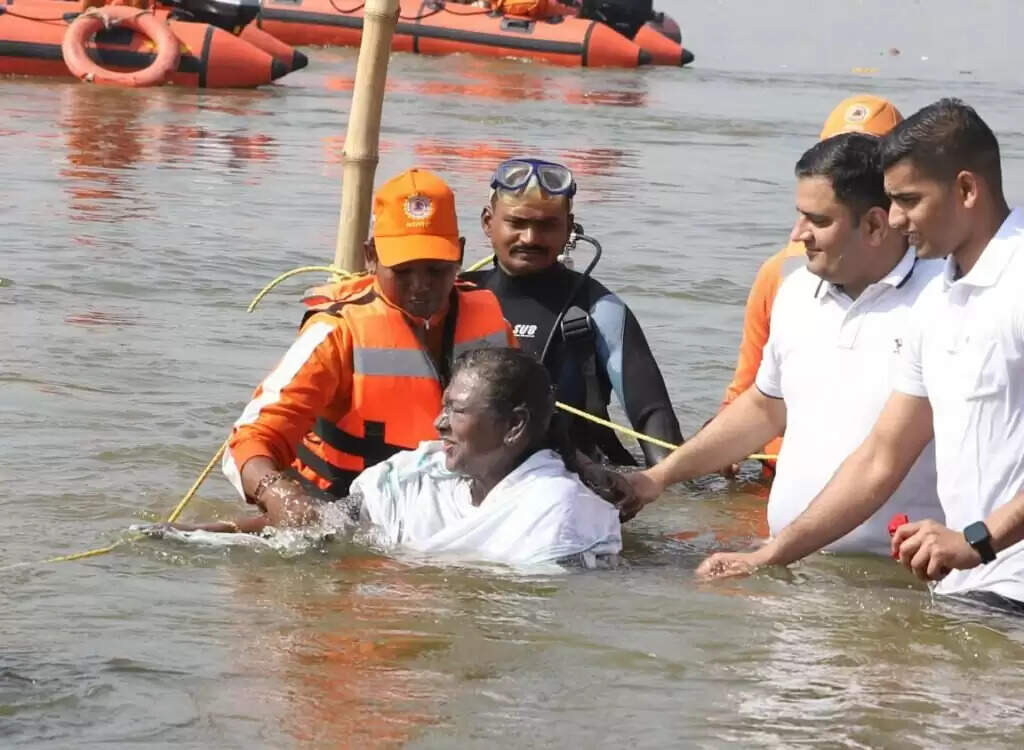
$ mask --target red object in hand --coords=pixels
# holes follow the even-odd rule
[[[905,514],[896,514],[889,520],[888,527],[888,532],[890,536],[893,536],[899,527],[909,522],[909,517]]]
[[[909,523],[909,517],[905,514],[897,514],[892,516],[888,524],[888,532],[890,537],[894,535],[898,528],[904,524]],[[899,553],[897,552],[893,554],[894,559],[899,559]]]

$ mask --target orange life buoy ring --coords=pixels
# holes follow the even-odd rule
[[[168,75],[177,69],[180,55],[179,41],[168,26],[150,12],[127,6],[107,6],[100,9],[92,9],[78,16],[70,25],[64,35],[61,47],[64,62],[75,77],[90,82],[138,87],[152,86],[164,83]],[[115,25],[121,25],[147,36],[157,48],[156,58],[150,65],[138,71],[116,72],[101,67],[87,54],[86,43],[101,29]]]

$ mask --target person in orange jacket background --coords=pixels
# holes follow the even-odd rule
[[[489,291],[455,281],[463,256],[464,238],[459,236],[453,192],[440,177],[423,169],[410,169],[384,184],[374,196],[372,238],[364,245],[369,275],[336,287],[337,297],[307,313],[298,338],[258,388],[235,425],[222,463],[223,472],[242,497],[266,513],[253,524],[298,525],[314,521],[316,497],[344,497],[358,472],[402,450],[416,448],[421,441],[438,438],[434,424],[454,358],[464,351],[491,346],[516,346],[516,340],[495,296]]]
[[[755,278],[746,303],[742,336],[733,377],[724,394],[719,410],[726,407],[753,384],[762,359],[763,349],[769,337],[773,303],[779,287],[788,274],[806,264],[805,248],[802,242],[790,241],[785,247],[762,264]],[[888,99],[868,94],[860,94],[845,99],[836,106],[825,121],[818,140],[823,140],[845,132],[863,132],[879,136],[885,135],[904,118]],[[782,438],[778,437],[764,447],[763,452],[770,455],[778,455]],[[774,459],[762,462],[769,478],[774,474]]]

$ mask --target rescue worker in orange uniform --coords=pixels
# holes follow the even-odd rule
[[[453,193],[441,178],[426,170],[410,169],[384,184],[374,196],[372,239],[364,245],[369,276],[335,287],[336,298],[307,312],[299,336],[256,392],[235,424],[223,461],[223,472],[243,498],[264,510],[268,522],[276,526],[306,524],[316,519],[316,499],[344,497],[352,480],[365,468],[438,435],[433,425],[454,358],[463,351],[490,346],[515,346],[515,338],[492,292],[455,281],[463,257],[464,239],[459,236]]]
[[[805,246],[800,242],[790,242],[783,249],[762,264],[753,283],[746,303],[743,331],[734,375],[724,394],[719,410],[727,406],[753,384],[762,359],[763,349],[769,337],[772,308],[777,291],[790,272],[806,265]],[[880,136],[886,134],[904,118],[894,105],[886,99],[868,94],[860,94],[848,98],[839,103],[828,117],[818,139],[824,140],[840,133],[858,131]],[[781,436],[764,447],[763,453],[777,455],[781,446]],[[774,461],[764,461],[766,474],[770,477],[774,472]],[[734,473],[736,467],[732,467],[723,473]]]

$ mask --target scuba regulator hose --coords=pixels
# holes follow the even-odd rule
[[[570,251],[575,249],[577,241],[581,240],[591,245],[594,249],[594,256],[579,277],[555,319],[540,355],[540,363],[546,366],[546,360],[556,331],[560,331],[564,317],[601,258],[603,252],[601,244],[594,238],[584,234],[582,225],[575,223],[565,250]]]

